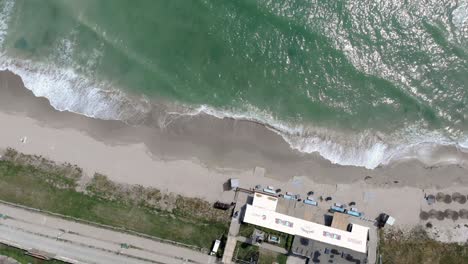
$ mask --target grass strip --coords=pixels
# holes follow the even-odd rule
[[[23,250],[13,247],[6,245],[0,243],[0,255],[2,256],[6,256],[11,258],[22,264],[30,264],[28,263],[35,264],[63,264],[66,263],[61,261],[55,260],[44,260],[38,259],[26,254],[27,252]]]
[[[385,232],[381,231],[380,236],[379,253],[382,257],[382,264],[412,264],[416,263],[433,264],[445,263],[454,264],[463,264],[468,263],[468,244],[444,243],[429,238],[425,230],[422,227],[413,229],[411,232],[406,233],[398,230]]]
[[[257,246],[253,245],[247,243],[237,242],[236,247],[234,252],[234,256],[238,261],[248,263],[252,261],[258,261],[257,264],[272,264],[270,263],[286,264],[287,260],[287,255],[282,254],[263,249]]]
[[[77,191],[77,177],[64,174],[64,170],[41,166],[19,163],[14,160],[0,160],[0,199],[9,202],[77,218],[102,224],[126,229],[153,236],[199,247],[209,249],[213,241],[220,238],[228,229],[227,222],[219,220],[205,219],[199,216],[195,216],[182,210],[175,210],[171,212],[156,209],[116,199],[111,200]]]

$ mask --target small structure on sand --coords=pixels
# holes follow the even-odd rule
[[[240,183],[239,179],[235,178],[231,178],[230,181],[230,188],[233,190],[237,189],[239,187]]]
[[[265,174],[265,168],[259,167],[257,167],[259,166],[255,167],[254,172],[254,178],[263,178]]]

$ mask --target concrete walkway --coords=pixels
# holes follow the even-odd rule
[[[232,260],[237,242],[236,238],[239,232],[241,223],[240,223],[239,219],[241,219],[243,211],[243,207],[247,202],[248,194],[244,192],[237,191],[235,196],[236,200],[236,205],[233,212],[238,212],[237,217],[231,219],[231,221],[227,240],[222,259],[222,263],[228,264],[232,263]]]
[[[236,237],[229,235],[227,239],[227,240],[223,256],[222,261],[222,263],[227,264],[231,264],[237,242]]]

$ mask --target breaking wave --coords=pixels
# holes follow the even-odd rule
[[[381,165],[386,165],[398,160],[416,158],[427,164],[431,164],[441,162],[440,158],[433,155],[440,146],[450,146],[468,152],[468,136],[459,141],[446,137],[443,131],[432,131],[424,129],[421,124],[412,124],[390,134],[386,134],[370,130],[358,132],[345,132],[322,127],[317,127],[312,124],[302,124],[278,120],[273,114],[259,109],[252,105],[246,104],[240,109],[219,109],[207,105],[195,106],[182,105],[185,110],[167,111],[162,115],[173,116],[186,116],[206,114],[222,119],[227,118],[252,121],[263,125],[272,131],[278,134],[294,149],[303,153],[316,153],[335,164],[357,166],[373,169]],[[112,83],[91,77],[81,71],[76,70],[77,65],[63,66],[73,64],[71,56],[74,45],[72,41],[65,39],[59,43],[58,52],[56,60],[63,62],[63,65],[53,61],[40,62],[22,58],[13,58],[5,52],[0,53],[0,70],[8,70],[20,76],[24,83],[25,87],[32,91],[36,97],[46,97],[52,106],[59,111],[69,111],[95,118],[109,120],[119,120],[132,124],[141,124],[151,114],[155,104],[143,96],[132,96],[115,87]],[[4,1],[0,14],[0,46],[2,46],[8,29],[8,21],[9,15],[14,6],[14,1]],[[344,47],[349,59],[356,67],[362,66],[361,71],[369,73],[384,66],[372,65],[367,62],[352,60],[363,57],[353,53],[354,49]],[[460,7],[454,14],[454,23],[460,28],[466,27],[466,7]],[[99,51],[94,51],[90,60],[91,64],[99,59]],[[446,162],[460,162],[451,155]],[[346,46],[345,42],[336,44],[337,47]]]
[[[12,58],[3,51],[0,55],[0,70],[4,71],[8,70],[20,76],[26,88],[32,91],[35,96],[47,98],[52,106],[57,110],[75,112],[90,117],[108,120],[121,120],[129,122],[141,122],[150,110],[150,103],[143,97],[138,99],[130,97],[119,89],[112,88],[112,84],[104,81],[93,80],[79,73],[71,67],[64,66],[71,64],[74,42],[68,39],[62,39],[57,45],[57,58],[63,65],[55,65],[53,61],[41,62],[18,58]],[[0,47],[3,46],[8,29],[8,24],[15,2],[9,0],[4,2],[0,12]],[[96,61],[96,57],[100,55],[93,52],[88,62]]]
[[[366,131],[355,134],[310,126],[279,121],[269,113],[261,111],[253,106],[247,106],[245,111],[235,111],[216,109],[209,106],[203,105],[198,107],[188,106],[181,107],[187,110],[167,111],[166,116],[192,116],[200,114],[206,114],[220,119],[229,118],[240,120],[246,120],[262,124],[272,131],[278,134],[294,149],[304,153],[316,153],[335,164],[357,166],[373,169],[381,165],[386,165],[393,161],[406,158],[418,153],[417,149],[423,149],[428,152],[440,145],[446,146],[451,145],[468,149],[468,140],[459,144],[443,136],[443,134],[424,130],[415,126],[387,135],[370,131]],[[110,120],[119,120],[132,124],[142,123],[152,111],[153,106],[149,99],[142,97],[133,97],[120,90],[112,88],[110,83],[92,81],[70,69],[62,69],[41,63],[24,60],[9,59],[4,54],[1,58],[0,70],[8,70],[20,76],[27,88],[33,92],[35,96],[47,98],[52,106],[59,111],[68,111],[99,119]]]
[[[129,122],[141,122],[150,110],[150,103],[145,98],[135,99],[131,98],[120,90],[111,88],[111,84],[104,82],[98,82],[90,80],[71,69],[61,69],[53,66],[26,60],[10,59],[3,55],[1,57],[0,70],[8,70],[20,76],[25,86],[32,91],[35,96],[47,98],[52,106],[59,111],[68,111],[78,113],[90,117],[108,120],[121,120]]]
[[[372,131],[366,131],[358,133],[345,132],[311,126],[293,124],[279,121],[266,112],[258,110],[251,105],[248,112],[223,111],[204,105],[183,114],[190,115],[207,114],[221,119],[228,118],[239,120],[246,120],[262,124],[272,131],[280,135],[289,144],[291,148],[303,153],[317,153],[334,164],[364,167],[368,169],[374,169],[382,165],[388,165],[393,162],[409,159],[417,159],[429,166],[441,163],[458,164],[464,162],[459,158],[453,155],[447,156],[447,160],[442,160],[434,153],[441,147],[468,148],[468,138],[465,143],[454,141],[446,137],[442,132],[425,130],[421,126],[416,124],[395,132],[389,135]]]

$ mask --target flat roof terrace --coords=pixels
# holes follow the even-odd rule
[[[367,246],[368,228],[359,226],[357,225],[353,227],[351,232],[341,230],[299,218],[283,214],[273,211],[247,204],[243,221],[252,224],[283,232],[289,234],[302,236],[311,239],[365,253],[367,252]]]
[[[345,264],[362,264],[367,263],[367,254],[358,252],[352,250],[337,246],[313,240],[303,237],[299,236],[295,236],[291,249],[294,254],[306,257],[310,259],[308,263],[322,263]]]
[[[277,206],[275,211],[278,213],[298,218],[317,223],[324,224],[324,216],[327,212],[319,207],[306,204],[302,202],[295,200],[286,199],[282,198],[278,198]]]

